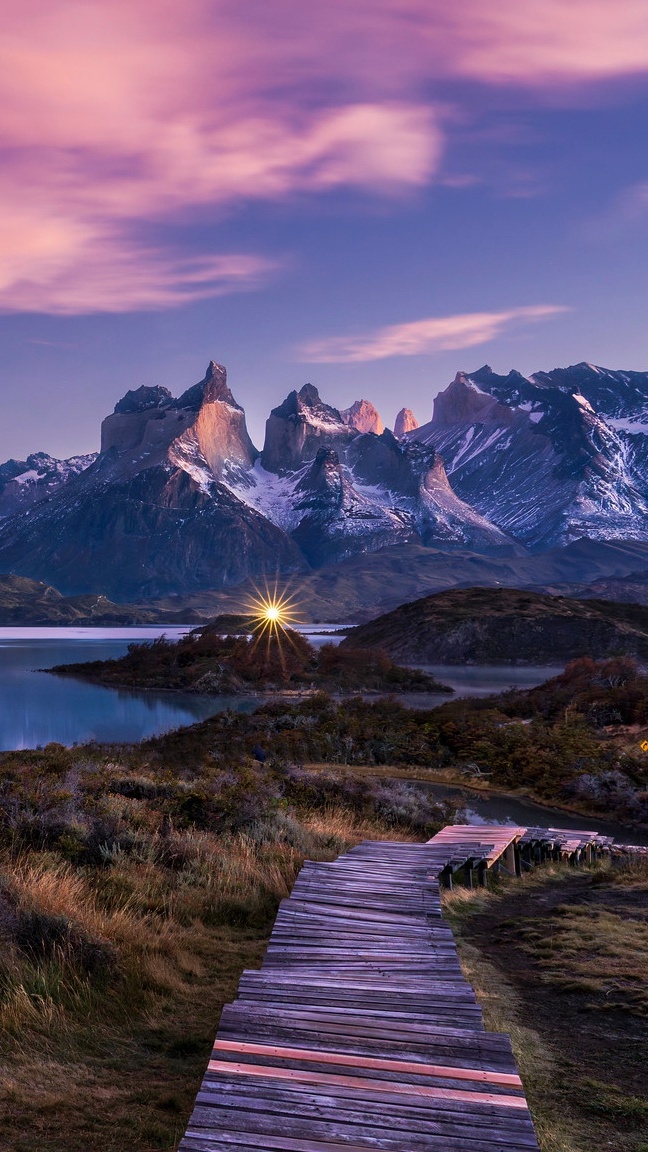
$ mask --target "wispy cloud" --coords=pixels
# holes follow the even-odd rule
[[[3,141],[0,183],[0,220],[18,223],[7,248],[0,242],[0,307],[88,311],[117,305],[116,297],[105,290],[107,280],[142,262],[136,297],[142,307],[165,307],[191,295],[188,276],[173,254],[144,245],[143,234],[152,221],[184,222],[197,212],[211,220],[242,202],[350,187],[389,196],[424,186],[439,175],[444,132],[450,130],[436,104],[445,81],[457,79],[551,91],[554,100],[562,86],[648,71],[648,9],[642,0],[478,0],[467,0],[449,9],[445,0],[334,0],[321,8],[295,0],[99,0],[80,6],[76,0],[4,0],[0,44],[0,137]],[[201,279],[200,293],[222,291],[228,276]],[[230,284],[240,287],[246,276],[234,275]],[[239,262],[259,258],[241,252]]]
[[[360,335],[331,337],[306,343],[297,350],[298,359],[309,362],[334,363],[371,361],[386,358],[429,354],[446,350],[458,350],[489,342],[516,323],[545,319],[568,310],[560,305],[537,305],[496,312],[466,313],[442,317],[431,317],[412,322],[388,326]]]
[[[63,229],[57,232],[56,239],[63,243],[53,244],[46,260],[42,257],[3,285],[0,281],[0,311],[32,311],[63,315],[74,315],[99,311],[115,313],[164,309],[203,299],[260,286],[277,270],[278,262],[253,255],[237,254],[190,257],[143,247],[131,242],[125,243],[118,234],[88,234],[78,246],[73,245],[75,238]]]

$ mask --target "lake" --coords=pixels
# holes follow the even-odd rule
[[[36,747],[53,741],[65,744],[82,743],[90,740],[132,742],[201,720],[224,705],[204,698],[107,689],[77,680],[51,676],[35,670],[66,662],[112,658],[124,654],[129,643],[151,639],[163,633],[174,639],[187,632],[189,628],[0,628],[0,750]]]
[[[0,750],[32,748],[55,742],[68,745],[89,742],[136,742],[204,719],[229,707],[248,711],[259,705],[259,697],[202,697],[197,695],[111,689],[74,679],[48,675],[39,670],[59,664],[115,658],[125,654],[130,643],[148,641],[164,634],[171,640],[180,638],[195,626],[152,626],[129,628],[55,627],[0,627]],[[302,631],[316,647],[336,639],[320,627],[306,625]]]
[[[0,627],[0,750],[38,747],[53,741],[68,745],[94,740],[101,742],[135,742],[206,718],[228,707],[247,711],[259,705],[259,697],[215,697],[112,689],[69,678],[60,678],[37,671],[57,664],[113,658],[125,654],[129,643],[140,642],[165,634],[171,639],[181,637],[193,626],[127,628],[32,628]],[[526,688],[554,674],[557,669],[518,667],[435,667],[431,670],[438,678],[455,687],[459,695],[480,695],[516,684]],[[316,646],[336,640],[335,625],[320,627],[309,625],[302,630]],[[411,694],[402,700],[417,707],[432,707],[449,699],[443,695]]]

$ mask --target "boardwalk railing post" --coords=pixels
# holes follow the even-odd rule
[[[510,842],[506,847],[503,853],[503,859],[504,865],[509,873],[513,876],[517,876],[517,863],[516,859],[515,846],[513,842]]]

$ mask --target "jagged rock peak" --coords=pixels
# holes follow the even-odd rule
[[[411,440],[404,443],[398,441],[388,429],[378,437],[367,434],[356,436],[350,444],[346,454],[346,463],[351,467],[354,476],[360,483],[376,486],[386,492],[415,499],[418,493],[422,475],[431,467],[435,459],[435,449]]]
[[[209,364],[203,379],[176,398],[165,388],[144,386],[128,393],[116,406],[113,414],[103,421],[101,435],[101,454],[114,450],[120,456],[137,452],[140,463],[146,459],[147,466],[161,462],[168,454],[173,464],[189,467],[189,457],[198,453],[203,459],[194,461],[200,468],[206,460],[215,475],[220,475],[227,459],[249,468],[258,454],[248,436],[243,409],[235,400],[227,384],[226,368],[212,360]]]
[[[158,409],[189,409],[197,411],[206,403],[217,401],[223,402],[234,408],[240,409],[227,384],[227,372],[225,367],[211,360],[203,379],[185,391],[179,398],[175,399],[169,389],[161,386],[149,386],[143,385],[134,390],[129,390],[121,400],[115,405],[114,414],[123,415],[130,415]]]
[[[497,399],[489,393],[482,390],[476,382],[463,372],[458,372],[449,386],[435,397],[432,426],[438,428],[463,422],[470,423],[497,421],[511,422],[512,416],[511,411],[499,403]]]
[[[158,408],[168,407],[173,401],[172,393],[166,388],[159,386],[149,386],[143,385],[134,390],[130,390],[119,400],[114,409],[114,414],[132,414]]]
[[[221,402],[233,408],[242,410],[240,406],[235,399],[227,383],[227,369],[212,359],[207,368],[204,378],[198,383],[187,390],[178,400],[173,402],[175,407],[182,409],[192,409],[198,411],[204,403]]]
[[[411,410],[407,408],[402,408],[396,417],[394,428],[394,436],[398,439],[419,427],[418,421]]]
[[[315,458],[318,449],[324,445],[348,443],[356,431],[345,424],[338,410],[320,400],[318,390],[311,384],[306,384],[298,392],[293,390],[282,404],[272,410],[266,424],[266,433],[261,465],[269,471],[280,473],[292,470]]]
[[[321,403],[321,401],[318,390],[315,386],[310,383],[306,383],[300,390],[298,394],[299,401],[305,406],[311,407]]]
[[[207,404],[218,400],[240,410],[241,406],[236,401],[227,383],[227,371],[225,367],[211,360],[207,369],[203,383],[204,387],[204,400]]]
[[[271,411],[271,415],[283,419],[299,417],[303,420],[310,421],[314,418],[325,421],[333,425],[341,425],[343,421],[339,411],[321,400],[318,390],[314,385],[307,383],[298,391],[292,390],[283,402]]]
[[[384,424],[375,406],[369,401],[362,399],[356,401],[347,409],[340,411],[340,415],[344,423],[362,433],[373,433],[380,436],[384,430]]]

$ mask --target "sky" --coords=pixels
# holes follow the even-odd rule
[[[0,22],[0,460],[42,450],[61,457],[98,448],[100,422],[128,388],[160,383],[176,394],[201,378],[210,358],[222,362],[258,445],[269,409],[309,380],[338,408],[370,398],[389,425],[402,405],[412,408],[421,423],[431,418],[433,398],[460,369],[534,370],[586,361],[613,368],[647,370],[648,112],[648,6],[644,0],[360,0],[330,0],[322,6],[282,0],[4,0]]]

